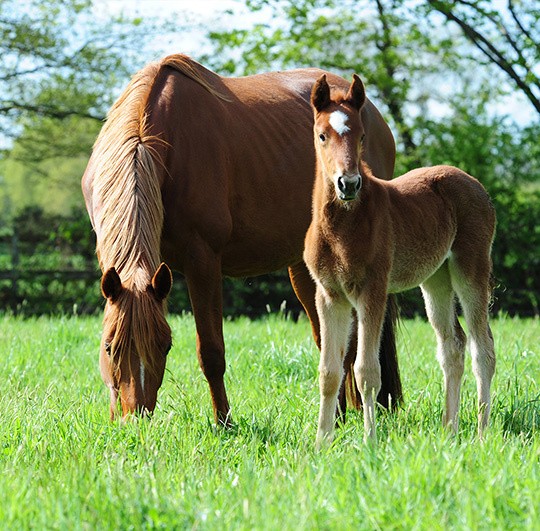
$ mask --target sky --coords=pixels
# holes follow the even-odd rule
[[[167,54],[180,52],[195,56],[210,50],[205,43],[205,33],[212,28],[226,29],[228,25],[235,28],[249,27],[255,22],[272,22],[264,11],[257,13],[250,13],[245,6],[245,0],[94,0],[96,15],[118,14],[122,12],[129,15],[156,16],[170,19],[178,16],[180,26],[193,20],[192,30],[166,35],[155,42],[155,59]],[[512,91],[498,107],[497,112],[509,115],[520,124],[525,124],[529,122],[534,114],[531,107],[524,97],[518,91]],[[234,8],[236,13],[234,18],[221,15],[225,10]],[[493,0],[494,8],[498,4],[502,4],[503,0]]]
[[[133,16],[153,16],[170,19],[179,16],[179,24],[184,24],[192,19],[195,23],[193,31],[183,32],[178,32],[173,35],[167,35],[156,44],[156,48],[164,55],[171,53],[181,52],[190,55],[198,53],[205,47],[205,32],[213,28],[227,28],[227,24],[234,28],[248,27],[256,21],[264,20],[264,13],[253,14],[248,11],[243,0],[94,0],[94,8],[96,13],[104,16],[108,13],[116,14],[123,13]],[[237,14],[234,18],[222,16],[223,12],[234,8]]]

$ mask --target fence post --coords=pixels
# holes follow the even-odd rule
[[[15,227],[12,234],[11,249],[12,274],[11,283],[11,305],[14,312],[17,310],[18,298],[18,286],[19,266],[20,262],[19,255],[19,241],[17,231]]]

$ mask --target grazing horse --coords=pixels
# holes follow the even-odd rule
[[[486,428],[490,410],[490,387],[495,368],[494,344],[488,321],[488,307],[490,298],[491,250],[495,227],[495,213],[488,194],[477,180],[457,168],[446,166],[416,169],[392,181],[378,180],[362,162],[370,133],[365,127],[359,111],[365,103],[364,86],[356,74],[348,91],[332,94],[326,76],[322,75],[313,87],[311,101],[315,117],[314,132],[317,171],[313,200],[313,219],[306,236],[304,259],[316,283],[316,303],[321,325],[320,394],[321,400],[316,443],[319,447],[332,441],[336,403],[343,372],[343,360],[351,330],[351,309],[358,315],[358,351],[354,365],[354,375],[364,403],[364,440],[376,441],[375,398],[381,385],[381,370],[377,355],[388,293],[399,292],[421,285],[428,316],[437,336],[437,355],[444,374],[446,405],[443,423],[457,431],[461,381],[464,368],[465,335],[458,321],[454,299],[458,295],[471,339],[472,364],[477,383],[479,435]]]
[[[123,414],[153,412],[171,344],[171,331],[165,317],[166,299],[172,284],[169,266],[185,274],[196,325],[198,361],[208,382],[216,421],[226,424],[229,418],[229,404],[224,384],[225,354],[222,327],[222,276],[252,276],[288,267],[293,287],[308,314],[317,341],[319,327],[315,305],[315,286],[302,260],[304,238],[311,218],[311,192],[313,187],[315,159],[312,138],[312,114],[309,102],[312,85],[323,71],[314,68],[237,78],[222,78],[184,55],[173,55],[148,65],[135,76],[110,111],[96,143],[82,181],[83,194],[97,239],[97,256],[103,273],[101,288],[106,300],[100,356],[101,374],[110,391],[110,411],[114,418],[119,398]],[[367,101],[360,114],[370,139],[365,146],[366,163],[383,178],[392,178],[396,148],[390,130],[373,104]],[[397,361],[392,349],[393,335],[380,356],[387,366],[385,398],[399,399],[401,392]],[[346,80],[328,73],[328,78],[339,87],[347,86]]]

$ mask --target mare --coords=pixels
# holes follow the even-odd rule
[[[360,78],[355,75],[348,91],[332,93],[326,78],[323,74],[313,86],[311,98],[314,115],[314,139],[317,161],[316,181],[313,196],[313,219],[306,236],[304,259],[316,283],[316,303],[320,321],[322,342],[319,375],[321,401],[316,442],[318,447],[330,443],[333,435],[333,415],[343,372],[343,359],[352,325],[351,310],[355,310],[358,317],[358,350],[354,366],[354,375],[363,400],[365,441],[376,441],[375,398],[381,385],[381,368],[377,357],[387,295],[421,285],[428,316],[437,338],[437,356],[444,374],[446,402],[443,424],[457,431],[461,383],[464,367],[465,334],[458,321],[455,305],[455,293],[459,299],[470,335],[473,372],[476,378],[478,395],[478,427],[480,437],[487,425],[490,409],[490,387],[495,368],[494,344],[488,321],[491,272],[491,249],[495,227],[495,212],[487,192],[477,180],[455,167],[441,166],[417,169],[391,181],[377,179],[362,161],[370,133],[364,126],[360,110],[365,103],[365,91]]]
[[[172,284],[170,267],[185,274],[196,325],[196,346],[199,363],[208,382],[216,422],[228,424],[229,404],[224,384],[225,354],[222,327],[222,276],[253,276],[288,267],[292,284],[309,317],[315,337],[319,343],[319,325],[314,301],[316,288],[302,260],[304,238],[311,219],[311,193],[313,188],[315,159],[312,137],[312,114],[309,102],[311,89],[322,70],[306,69],[236,78],[222,78],[184,55],[171,55],[138,71],[112,108],[97,140],[82,180],[84,198],[97,239],[97,254],[102,273],[101,289],[106,299],[100,355],[101,374],[110,391],[110,409],[113,419],[120,399],[122,414],[153,412],[171,344],[171,331],[165,317],[167,296]],[[390,130],[373,104],[367,100],[360,114],[370,135],[365,147],[365,162],[383,178],[392,178],[396,150]],[[381,357],[386,369],[381,400],[400,400],[401,388],[391,325]],[[338,88],[349,84],[338,76],[326,74]]]

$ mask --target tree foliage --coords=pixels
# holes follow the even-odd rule
[[[119,82],[123,83],[141,63],[141,51],[149,38],[159,32],[159,27],[151,21],[144,22],[140,19],[121,16],[114,18],[100,19],[90,0],[0,0],[0,52],[2,59],[0,66],[0,134],[3,138],[0,148],[10,148],[13,140],[19,139],[20,144],[17,156],[30,163],[57,156],[74,156],[87,153],[110,104],[118,93]],[[89,134],[82,134],[86,128]]]
[[[124,16],[100,16],[92,0],[0,0],[0,154],[0,224],[23,208],[37,204],[52,213],[64,212],[81,203],[80,179],[92,146],[108,109],[131,75],[152,57],[147,45],[152,38],[165,30],[166,26],[156,21]]]
[[[265,13],[267,21],[246,29],[209,30],[213,51],[197,59],[218,71],[241,75],[284,68],[318,66],[349,77],[355,71],[365,80],[370,98],[375,101],[395,133],[398,146],[397,174],[419,165],[454,164],[479,178],[489,189],[496,205],[499,222],[494,252],[496,280],[500,286],[494,308],[527,314],[538,313],[540,234],[537,227],[540,205],[537,184],[540,180],[540,122],[538,118],[540,39],[538,31],[540,14],[532,0],[506,0],[505,9],[496,9],[490,0],[247,0],[242,3],[251,11]],[[154,22],[127,17],[100,19],[96,14],[91,0],[0,0],[0,149],[4,148],[4,157],[0,157],[0,231],[9,240],[20,226],[1,227],[12,214],[20,225],[25,218],[35,224],[70,227],[74,222],[78,231],[66,230],[66,241],[76,242],[79,229],[89,222],[79,210],[72,220],[68,210],[80,203],[80,177],[91,146],[107,110],[128,77],[150,58],[145,43],[165,29]],[[254,315],[270,300],[274,310],[284,298],[293,301],[285,274],[260,280],[227,283],[225,305],[231,315],[250,307]],[[530,105],[533,121],[520,126],[497,105],[513,91],[522,93]],[[171,309],[187,308],[186,289],[174,291]],[[418,299],[405,299],[409,314],[419,311]],[[37,204],[43,211],[40,218],[31,207]],[[60,256],[55,246],[54,259]]]
[[[527,98],[538,114],[540,114],[540,71],[538,67],[540,60],[540,11],[537,0],[506,0],[504,8],[494,6],[494,2],[490,0],[426,0],[431,9],[442,14],[446,20],[457,25],[466,37],[489,63],[497,66]]]

